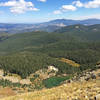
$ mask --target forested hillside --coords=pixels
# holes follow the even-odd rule
[[[81,25],[73,25],[60,29],[62,30],[56,30],[58,31],[52,33],[44,32],[34,32],[18,34],[13,35],[3,41],[0,42],[0,55],[1,53],[0,60],[0,68],[4,70],[6,75],[8,73],[13,73],[18,74],[23,78],[24,78],[35,72],[40,69],[48,68],[48,66],[52,65],[59,69],[60,70],[56,73],[59,75],[64,74],[70,74],[79,73],[84,70],[89,69],[95,69],[96,67],[97,62],[100,61],[100,39],[99,41],[100,35],[100,28],[99,30],[100,25],[85,26]],[[73,67],[69,64],[60,60],[63,58],[68,59],[80,64],[80,67]]]
[[[68,34],[69,34],[73,36],[77,36],[78,37],[82,39],[80,40],[90,41],[94,41],[92,42],[97,41],[99,41],[100,33],[100,25],[99,24],[97,25],[93,25],[89,26],[79,25],[80,24],[76,25],[67,26],[55,31],[56,32],[65,34],[63,33]]]
[[[73,26],[69,26],[60,30],[59,30],[54,33],[40,32],[36,32],[17,34],[13,35],[4,41],[0,42],[0,51],[4,53],[5,51],[5,56],[1,56],[0,58],[0,62],[1,68],[2,68],[6,71],[19,74],[20,75],[23,77],[25,77],[39,69],[46,67],[50,66],[48,65],[53,65],[59,68],[59,73],[70,73],[70,71],[71,70],[79,71],[85,69],[95,67],[96,63],[100,60],[100,40],[99,42],[100,34],[100,30],[99,29],[100,25],[85,26],[81,25],[75,25]],[[74,61],[80,64],[82,66],[79,68],[75,68],[69,67],[71,65],[69,65],[56,59],[57,58],[59,59],[64,58],[69,59]],[[70,68],[71,69],[69,71],[68,69]],[[23,72],[23,68],[25,69]],[[21,69],[22,67],[22,71]],[[24,71],[24,75],[23,73]]]

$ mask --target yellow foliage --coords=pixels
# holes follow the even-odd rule
[[[60,61],[64,62],[74,67],[80,67],[80,64],[77,63],[71,60],[63,58],[62,57]]]

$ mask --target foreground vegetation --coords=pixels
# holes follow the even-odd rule
[[[91,80],[93,81],[84,82],[80,82],[82,83],[77,82],[69,84],[65,84],[61,86],[50,89],[44,89],[40,91],[30,92],[32,93],[26,93],[24,94],[11,97],[8,97],[0,100],[21,100],[19,99],[26,100],[57,100],[61,99],[68,100],[76,100],[74,99],[81,100],[90,100],[88,99],[94,100],[94,98],[98,92],[96,91],[100,91],[99,85],[100,81],[95,81]],[[97,82],[99,83],[97,84],[96,82]],[[81,86],[81,90],[80,88]]]
[[[43,85],[44,84],[46,88],[51,88],[55,86],[57,86],[62,82],[66,80],[70,79],[70,76],[65,76],[67,77],[52,77],[43,81]]]

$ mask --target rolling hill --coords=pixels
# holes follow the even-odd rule
[[[55,31],[56,32],[65,34],[63,33],[68,34],[69,34],[73,36],[77,36],[78,37],[82,39],[80,40],[84,39],[83,40],[95,41],[99,41],[100,33],[100,24],[96,25],[84,26],[85,25],[76,24],[78,25],[73,25],[64,27]]]
[[[69,26],[59,29],[52,33],[44,32],[45,31],[30,32],[18,34],[13,35],[8,38],[4,41],[3,40],[0,44],[0,51],[5,51],[3,52],[10,51],[17,51],[30,49],[31,51],[31,49],[35,50],[39,49],[38,50],[44,49],[44,47],[51,49],[55,48],[57,50],[64,46],[65,45],[69,44],[69,43],[73,44],[77,44],[76,47],[77,45],[81,50],[81,48],[83,49],[84,48],[83,45],[87,45],[85,46],[89,45],[91,48],[92,44],[91,46],[92,43],[98,45],[99,47],[100,35],[100,26],[99,24],[97,25],[86,26],[78,24],[79,25],[73,25]],[[67,49],[67,46],[64,48]],[[82,47],[79,47],[79,45],[81,46]],[[44,51],[47,50],[46,48]],[[79,44],[82,44],[82,46],[81,45]],[[69,48],[71,48],[70,46]],[[63,47],[62,49],[64,49]],[[95,43],[96,42],[98,43]]]

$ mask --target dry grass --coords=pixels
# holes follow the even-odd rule
[[[91,100],[89,99],[94,100],[94,96],[100,92],[100,87],[99,83],[100,85],[100,80],[96,81],[98,80],[91,80],[93,81],[89,81],[87,82],[85,81],[80,83],[80,82],[67,83],[58,87],[57,87],[50,89],[44,89],[40,91],[36,91],[32,93],[27,93],[19,95],[6,98],[0,100],[76,100],[74,99],[79,100]]]
[[[10,88],[1,88],[0,91],[0,95],[1,99],[2,97],[6,97],[16,95],[16,93]]]
[[[80,67],[80,64],[77,63],[71,60],[63,58],[62,57],[60,61],[64,62],[74,67]]]

